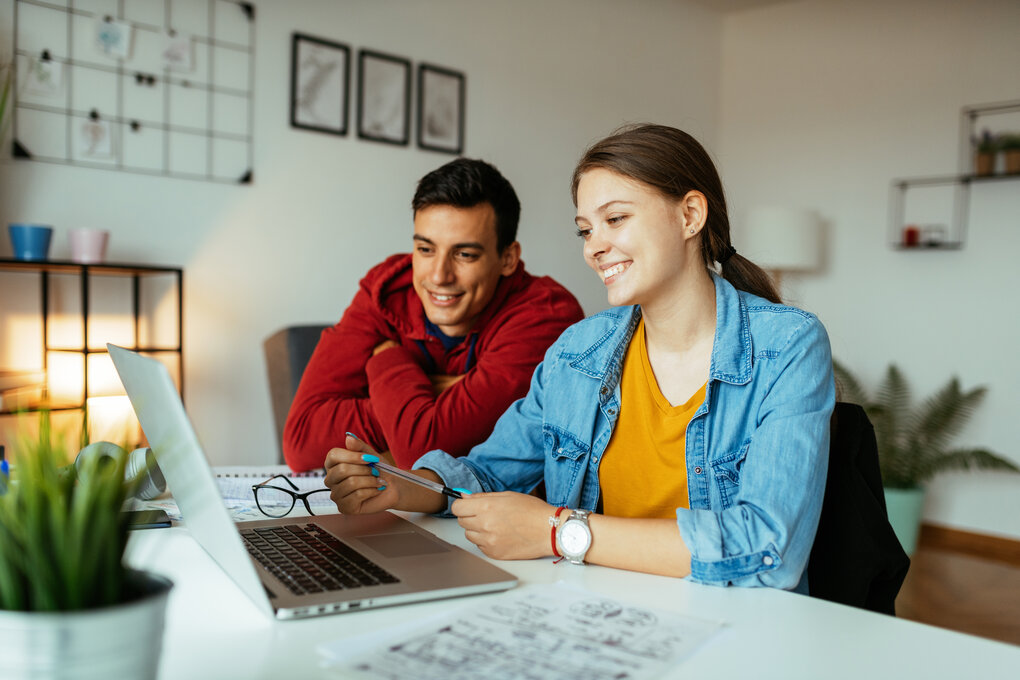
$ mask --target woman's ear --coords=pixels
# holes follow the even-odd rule
[[[706,223],[708,209],[707,200],[703,193],[692,189],[678,202],[679,220],[683,227],[685,238],[690,238],[698,234]]]

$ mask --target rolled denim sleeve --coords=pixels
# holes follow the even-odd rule
[[[814,316],[805,314],[780,350],[758,353],[753,373],[754,389],[764,391],[755,419],[742,460],[733,468],[738,471],[736,491],[720,510],[679,508],[676,513],[680,532],[692,555],[691,580],[718,585],[758,586],[806,590],[806,578],[802,581],[820,516],[828,464],[829,428],[835,398],[830,346],[824,327]],[[723,386],[719,389],[738,389],[742,386]],[[708,441],[710,466],[712,441]]]
[[[515,402],[498,420],[492,433],[486,441],[474,447],[466,457],[455,458],[440,450],[430,451],[416,461],[412,469],[427,468],[437,473],[447,486],[466,489],[474,493],[479,492],[510,491],[529,492],[542,480],[544,460],[542,433],[544,388],[543,379],[547,371],[547,362],[554,360],[555,343],[534,372],[528,394]],[[447,508],[441,515],[451,516],[449,508],[453,499],[448,499]]]

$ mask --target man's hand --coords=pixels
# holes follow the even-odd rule
[[[453,376],[455,375],[436,374],[428,376],[434,391],[437,396],[441,394],[464,378],[465,374]]]
[[[552,555],[548,518],[555,514],[556,508],[533,496],[514,492],[474,494],[455,501],[450,508],[458,518],[458,522],[465,530],[465,537],[480,548],[485,555],[497,559],[530,559]]]
[[[372,351],[372,357],[388,349],[395,347],[399,347],[401,345],[399,343],[393,340],[388,339],[377,345]]]

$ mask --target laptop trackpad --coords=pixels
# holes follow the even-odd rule
[[[406,532],[371,535],[359,535],[356,539],[375,551],[387,557],[397,557],[446,552],[448,548],[415,532]]]

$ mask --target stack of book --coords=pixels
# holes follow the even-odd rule
[[[46,376],[44,372],[38,371],[10,370],[0,370],[0,412],[13,412],[21,410],[37,408],[43,404]]]

